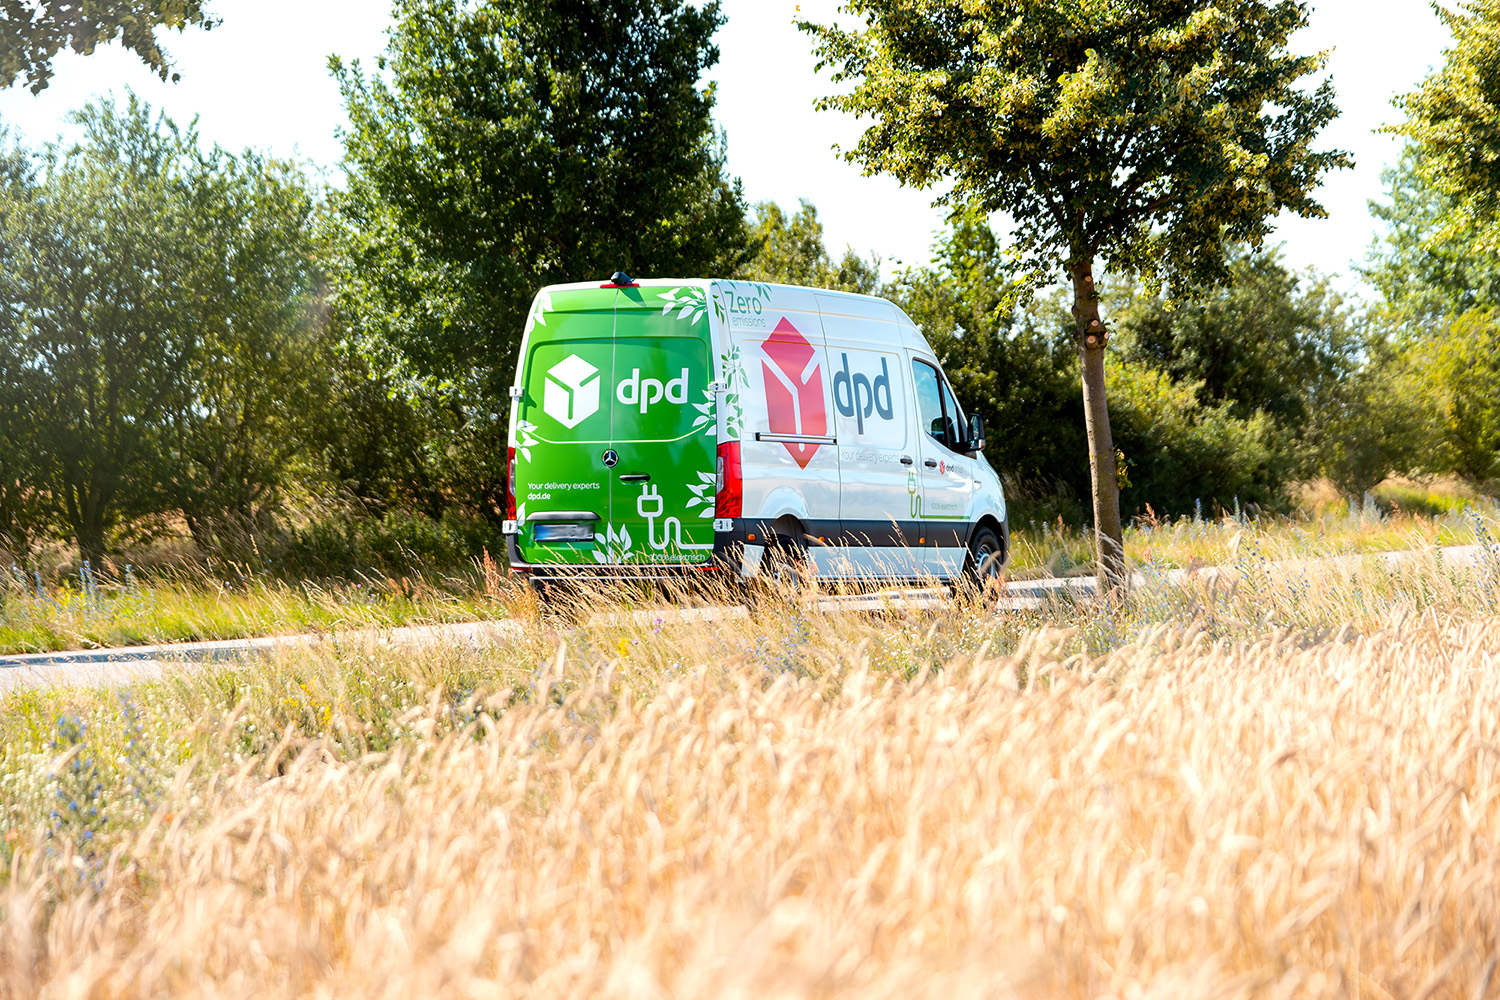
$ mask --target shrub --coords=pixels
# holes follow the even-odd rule
[[[1273,424],[1264,412],[1245,419],[1233,415],[1228,404],[1202,403],[1195,383],[1174,382],[1161,372],[1132,363],[1112,365],[1109,387],[1115,443],[1123,455],[1121,504],[1125,516],[1143,513],[1148,502],[1159,515],[1191,515],[1202,504],[1229,510],[1238,502],[1244,505],[1281,504],[1284,468],[1275,444]]]
[[[504,550],[504,540],[496,525],[449,510],[439,520],[412,512],[393,510],[381,516],[362,515],[353,511],[329,510],[287,533],[273,552],[261,551],[271,573],[290,578],[350,578],[369,573],[388,576],[437,573],[471,565],[487,551],[497,559]]]

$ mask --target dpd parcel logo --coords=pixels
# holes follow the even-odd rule
[[[772,363],[762,362],[770,431],[774,434],[809,436],[822,436],[828,433],[822,370],[816,361],[816,351],[808,340],[784,317],[769,339],[762,344],[762,350]],[[801,468],[806,468],[820,447],[816,442],[783,442],[784,446]]]
[[[571,355],[546,372],[543,399],[543,411],[570,430],[598,411],[600,402],[600,382],[598,369],[576,355]]]

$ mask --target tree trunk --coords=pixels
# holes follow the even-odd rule
[[[1123,550],[1123,534],[1120,510],[1118,471],[1106,396],[1104,360],[1108,334],[1099,317],[1098,300],[1094,290],[1091,258],[1080,255],[1070,269],[1075,298],[1073,309],[1080,360],[1093,492],[1093,502],[1099,590],[1101,595],[1122,593],[1127,583]]]
[[[79,546],[81,559],[88,561],[95,573],[101,572],[104,563],[105,551],[105,522],[103,509],[94,509],[86,510],[75,530],[75,537]]]

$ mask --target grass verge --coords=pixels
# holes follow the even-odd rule
[[[401,653],[373,645],[285,653],[235,669],[207,668],[127,690],[52,689],[11,694],[0,709],[0,995],[201,996],[1070,996],[1483,996],[1500,952],[1500,760],[1492,746],[1500,714],[1499,556],[1466,571],[1430,559],[1274,577],[1247,570],[1230,583],[1142,586],[1128,602],[998,614],[971,599],[916,613],[828,614],[806,594],[761,606],[749,622],[686,623],[668,605],[625,595],[594,596],[566,621],[518,605],[516,638],[483,651],[436,647]]]
[[[367,578],[359,582],[337,581],[295,584],[252,577],[224,581],[198,573],[175,573],[142,582],[130,574],[122,580],[100,583],[86,571],[60,586],[48,586],[14,571],[0,590],[0,653],[7,654],[256,637],[292,633],[325,633],[353,629],[481,620],[505,615],[512,595],[492,563],[472,572],[449,575],[437,582],[421,577]]]

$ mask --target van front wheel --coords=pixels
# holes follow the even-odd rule
[[[1006,555],[1003,544],[995,531],[988,527],[981,527],[974,534],[969,543],[969,552],[964,571],[965,583],[982,593],[994,588],[1001,580]]]

